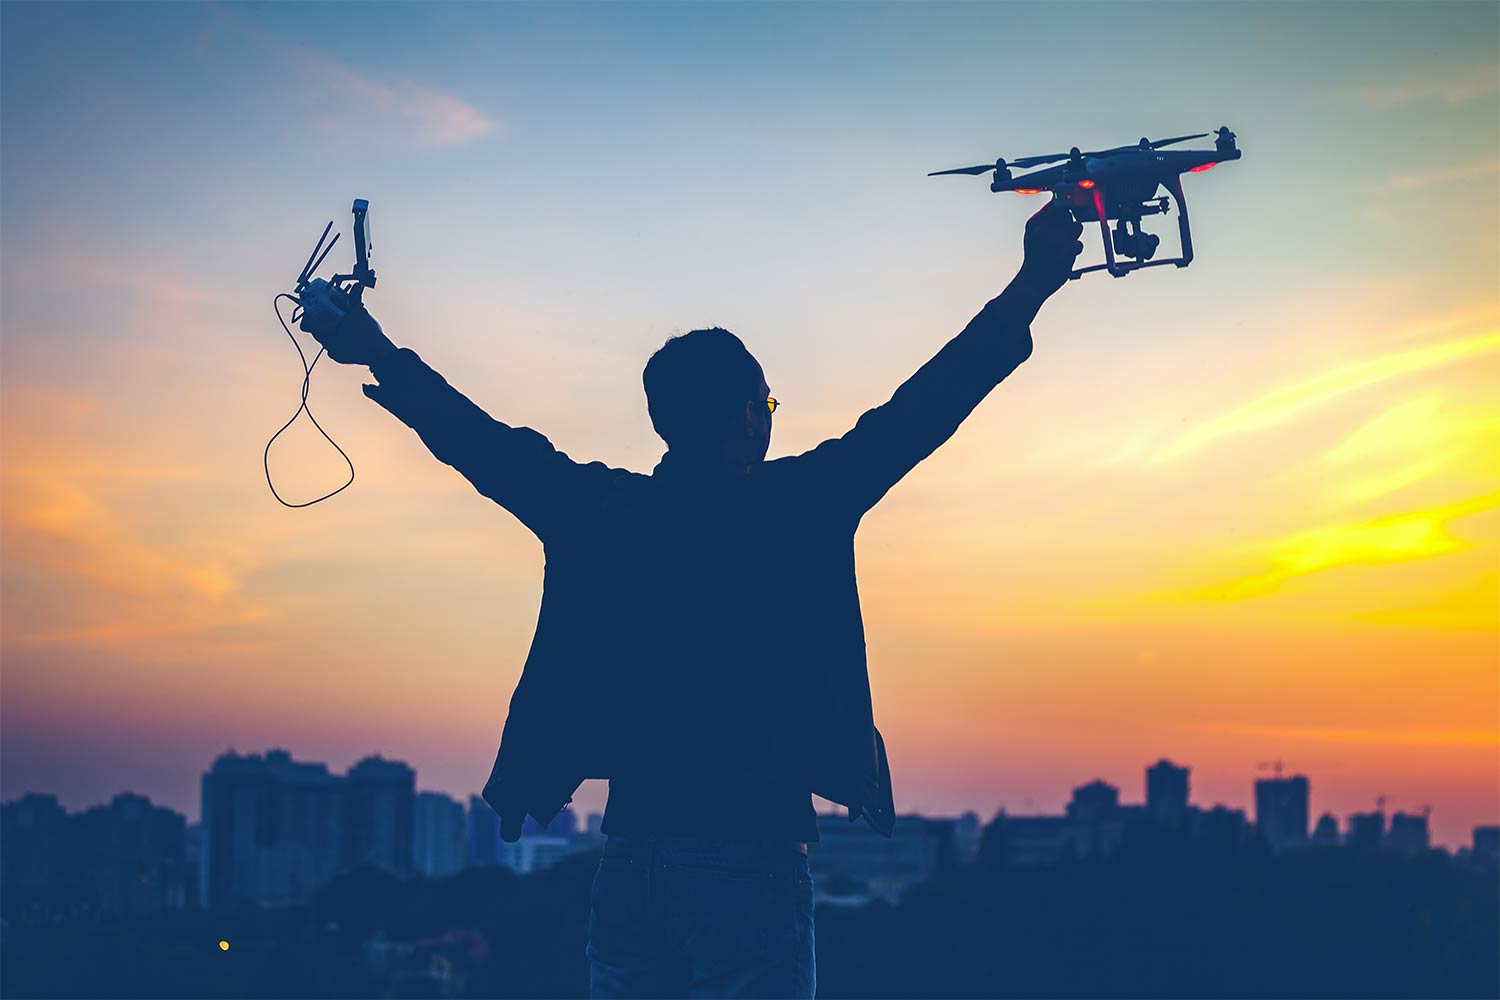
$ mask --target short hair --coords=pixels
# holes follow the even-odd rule
[[[642,375],[652,425],[669,447],[712,439],[732,423],[745,404],[756,397],[761,376],[760,367],[738,336],[718,327],[696,330],[669,338],[648,360]]]

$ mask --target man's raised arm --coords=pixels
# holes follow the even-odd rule
[[[417,432],[434,456],[459,471],[481,493],[506,508],[545,542],[569,522],[591,495],[599,495],[620,471],[599,463],[579,464],[555,448],[542,434],[528,428],[510,426],[493,418],[451,385],[409,348],[398,348],[385,336],[378,323],[362,308],[352,311],[335,330],[310,330],[335,362],[368,365],[378,384],[363,386],[364,393]]]
[[[1030,324],[1044,301],[1067,281],[1074,261],[1083,248],[1078,238],[1083,229],[1059,202],[1050,202],[1026,223],[1025,260],[1014,280],[930,360],[901,385],[888,402],[865,413],[850,431],[793,460],[806,465],[816,481],[815,491],[857,517],[876,504],[893,485],[949,438],[984,397],[1031,354]]]

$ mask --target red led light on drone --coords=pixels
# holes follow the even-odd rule
[[[1217,162],[1210,162],[1189,168],[1189,172],[1203,172],[1213,168],[1217,165]]]
[[[1089,179],[1085,179],[1078,182],[1080,188],[1089,189],[1095,187],[1096,181]]]
[[[1043,189],[1014,189],[1015,193],[1026,195],[1031,195],[1043,193]]]

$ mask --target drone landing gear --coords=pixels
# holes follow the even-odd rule
[[[1114,233],[1109,230],[1105,193],[1102,183],[1095,186],[1092,193],[1096,215],[1099,221],[1106,262],[1073,270],[1069,277],[1073,279],[1094,271],[1107,270],[1113,277],[1122,277],[1131,272],[1145,267],[1169,265],[1186,268],[1193,260],[1193,252],[1188,212],[1179,174],[1164,182],[1177,206],[1181,251],[1178,257],[1152,260],[1160,238],[1140,230],[1140,218],[1119,219]],[[1141,215],[1166,214],[1168,198],[1161,198],[1153,205],[1142,205]],[[1142,258],[1132,261],[1119,261],[1116,256],[1117,248],[1121,256]]]

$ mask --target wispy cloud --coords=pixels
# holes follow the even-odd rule
[[[316,117],[317,126],[334,135],[369,130],[401,136],[420,148],[457,148],[498,131],[497,123],[473,106],[452,95],[400,78],[381,81],[312,51],[299,48],[288,54],[340,112]],[[352,106],[358,113],[348,113]]]
[[[384,145],[397,144],[422,149],[455,149],[502,131],[501,124],[477,107],[455,95],[400,75],[376,75],[358,70],[315,48],[266,30],[231,8],[216,10],[217,17],[231,21],[236,45],[248,39],[280,63],[291,81],[295,102],[316,107],[310,119],[312,126],[339,139]],[[200,58],[212,59],[212,44],[219,31],[208,31],[195,41],[194,51]]]
[[[1394,193],[1421,189],[1439,185],[1493,176],[1500,172],[1500,156],[1481,161],[1434,169],[1393,174],[1377,189],[1378,193]]]
[[[1500,332],[1492,332],[1355,361],[1326,372],[1271,391],[1241,406],[1201,423],[1164,444],[1148,460],[1150,465],[1161,465],[1187,457],[1223,438],[1267,429],[1284,424],[1309,409],[1347,394],[1396,377],[1445,365],[1500,350]]]
[[[56,288],[59,294],[77,293],[87,288],[92,298],[104,294],[116,297],[122,293],[137,296],[153,308],[173,310],[201,306],[222,301],[212,286],[204,282],[191,282],[177,277],[182,263],[165,257],[147,261],[138,254],[128,258],[111,257],[98,252],[70,247],[61,247],[8,261],[7,266],[15,277],[25,280],[31,288]]]
[[[1422,74],[1396,80],[1365,84],[1343,90],[1334,96],[1337,102],[1359,104],[1372,110],[1383,111],[1420,103],[1437,102],[1455,105],[1500,92],[1500,65],[1489,62],[1482,65],[1462,67],[1436,67]]]
[[[1428,393],[1393,405],[1354,431],[1322,457],[1319,476],[1329,482],[1329,497],[1336,505],[1346,506],[1388,495],[1411,485],[1429,480],[1451,469],[1496,478],[1500,470],[1500,411],[1463,412],[1443,393]]]
[[[1228,602],[1260,597],[1277,591],[1286,581],[1328,569],[1354,565],[1375,565],[1411,561],[1468,549],[1469,543],[1451,533],[1450,524],[1461,518],[1500,507],[1500,492],[1436,508],[1403,513],[1354,523],[1333,525],[1272,540],[1248,547],[1246,552],[1261,560],[1263,568],[1250,575],[1207,585],[1169,596],[1193,601]]]

